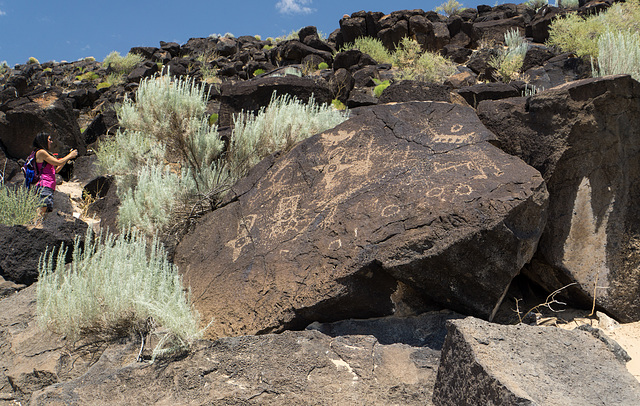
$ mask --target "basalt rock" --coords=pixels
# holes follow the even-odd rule
[[[332,130],[308,138],[283,157],[273,156],[263,161],[229,192],[227,204],[209,215],[177,246],[175,260],[193,294],[195,304],[205,319],[216,318],[211,335],[239,335],[281,331],[288,328],[298,328],[311,321],[332,321],[347,318],[363,318],[393,314],[399,282],[407,285],[424,300],[443,304],[455,310],[490,318],[514,276],[532,256],[545,221],[546,188],[538,172],[487,143],[495,137],[480,124],[472,108],[440,102],[415,102],[379,106],[353,111],[354,117]]]
[[[537,260],[527,271],[530,277],[551,291],[576,282],[567,291],[574,301],[584,300],[583,304],[590,307],[595,294],[596,304],[622,321],[640,320],[640,260],[636,254],[640,230],[638,219],[640,212],[640,84],[628,76],[621,75],[576,81],[543,92],[531,97],[481,102],[477,111],[484,123],[497,135],[504,150],[523,159],[542,173],[549,189],[549,219],[536,256]]]
[[[234,84],[224,84],[221,89],[221,104],[219,116],[220,126],[230,125],[232,121],[232,115],[245,111],[256,111],[268,105],[274,92],[278,95],[287,94],[307,102],[312,95],[318,104],[330,103],[333,97],[327,82],[321,79],[303,78],[291,75],[280,77],[262,77]]]
[[[433,398],[434,406],[453,406],[473,404],[491,405],[565,405],[576,406],[596,404],[611,405],[631,405],[640,404],[640,384],[615,357],[613,353],[599,340],[580,330],[569,331],[553,327],[541,327],[524,325],[508,326],[497,325],[470,318],[448,322],[448,332],[442,352]]]

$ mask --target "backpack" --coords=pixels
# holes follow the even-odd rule
[[[40,179],[41,173],[38,169],[36,161],[36,152],[38,151],[33,151],[27,159],[25,163],[22,167],[22,171],[24,175],[25,181],[25,187],[28,189],[34,184],[38,183]],[[46,161],[43,165],[46,165]]]

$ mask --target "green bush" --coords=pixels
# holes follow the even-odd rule
[[[635,79],[640,81],[640,39],[637,33],[627,32],[612,32],[608,31],[599,37],[598,42],[598,49],[597,66],[594,65],[592,59],[592,73],[594,77],[616,74],[629,74]]]
[[[377,79],[373,79],[376,84],[376,86],[374,89],[374,94],[376,98],[379,98],[383,92],[390,84],[389,80],[387,80],[381,81]]]
[[[575,53],[579,57],[598,58],[598,38],[607,31],[628,31],[637,34],[640,30],[640,0],[630,0],[624,3],[617,2],[604,12],[594,15],[583,17],[573,13],[568,14],[562,18],[555,19],[550,25],[548,45],[554,46],[565,52]]]
[[[318,69],[322,70],[327,69],[328,69],[329,66],[328,65],[326,62],[322,62],[318,65]]]
[[[256,69],[253,73],[253,76],[258,76],[265,73],[265,71],[266,70],[260,68]]]
[[[287,151],[296,143],[312,135],[334,127],[347,119],[348,112],[339,112],[326,105],[317,105],[312,97],[307,104],[287,95],[277,97],[274,93],[268,106],[260,110],[257,115],[250,113],[243,113],[234,118],[234,127],[227,156],[230,169],[234,178],[240,178],[246,175],[249,169],[267,156],[277,151]]]
[[[557,6],[563,8],[568,8],[575,9],[579,7],[579,0],[557,0]]]
[[[505,82],[509,82],[519,77],[522,66],[528,47],[524,38],[517,29],[507,31],[504,35],[505,48],[499,50],[498,55],[491,58],[489,64],[496,70],[495,74],[496,78]]]
[[[35,188],[28,190],[23,187],[12,188],[7,186],[0,180],[0,224],[11,226],[18,225],[25,225],[34,223],[37,217],[38,208],[41,206],[42,201],[37,193],[35,193]]]
[[[60,249],[56,256],[52,251],[41,256],[37,292],[37,314],[40,325],[75,340],[85,335],[92,335],[104,338],[114,338],[147,332],[149,317],[156,324],[165,328],[169,332],[154,350],[154,356],[168,350],[188,347],[189,343],[200,335],[198,314],[192,309],[188,290],[186,295],[178,269],[168,261],[164,250],[155,238],[149,247],[145,238],[138,233],[123,233],[116,237],[112,234],[93,236],[88,231],[83,248],[79,238],[76,238],[72,255],[73,259],[70,265],[65,264],[66,249]]]
[[[340,52],[352,49],[356,49],[370,56],[379,63],[393,63],[393,58],[391,54],[384,46],[380,39],[368,37],[360,37],[355,39],[354,43],[349,43],[340,48]]]
[[[86,72],[82,74],[77,76],[76,75],[76,80],[83,81],[83,80],[92,81],[97,79],[100,77],[94,72]]]
[[[144,61],[144,57],[137,54],[129,53],[124,57],[121,56],[118,51],[114,51],[107,55],[103,61],[103,67],[110,67],[116,72],[120,74],[125,75],[129,74],[135,67],[135,66]]]
[[[29,57],[26,63],[29,64],[40,64],[38,60],[34,57]]]
[[[447,16],[452,16],[458,14],[462,9],[462,5],[458,2],[455,0],[449,0],[445,3],[443,3],[435,9],[436,12],[440,12],[446,15]]]
[[[398,67],[400,71],[398,75],[399,79],[418,80],[428,82],[442,82],[456,71],[456,66],[452,62],[438,54],[430,52],[422,52],[420,45],[414,40],[405,36],[400,42],[397,49],[393,54],[394,65]]]

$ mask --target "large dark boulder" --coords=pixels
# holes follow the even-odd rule
[[[397,102],[422,101],[436,101],[451,102],[450,91],[449,86],[410,80],[403,80],[391,84],[384,90],[379,99],[379,104]]]
[[[29,285],[35,282],[38,276],[38,264],[40,256],[47,251],[57,250],[63,245],[70,248],[67,258],[70,260],[71,249],[73,245],[74,239],[77,235],[84,236],[88,225],[70,215],[61,213],[55,209],[64,204],[62,194],[57,191],[54,200],[54,212],[46,214],[42,227],[35,228],[31,226],[12,226],[0,225],[0,273],[5,279]]]
[[[15,159],[26,158],[32,150],[32,142],[38,132],[46,131],[52,134],[54,141],[52,152],[57,152],[64,155],[72,148],[78,149],[80,155],[86,153],[86,145],[82,137],[71,100],[54,92],[43,92],[14,100],[0,107],[4,114],[0,114],[0,142],[4,145],[7,156]]]
[[[434,406],[483,405],[564,405],[571,406],[594,405],[640,405],[640,384],[615,357],[613,353],[603,343],[586,332],[578,330],[570,331],[554,327],[541,327],[524,325],[506,326],[488,323],[479,319],[468,318],[448,322],[448,332],[442,352],[433,398]]]
[[[585,299],[584,305],[589,307],[595,296],[596,304],[624,322],[640,320],[640,259],[637,254],[637,242],[640,234],[640,84],[628,76],[621,75],[576,81],[545,91],[533,97],[480,102],[477,111],[483,123],[497,135],[503,150],[521,158],[541,172],[549,189],[549,220],[539,246],[538,261],[526,270],[531,277],[551,292],[575,281],[567,291],[574,300]]]
[[[321,79],[317,79],[288,75],[281,77],[262,77],[234,84],[224,84],[221,88],[221,104],[219,116],[219,126],[226,126],[232,124],[232,115],[245,111],[256,111],[268,105],[274,92],[278,95],[288,94],[306,102],[313,96],[317,104],[330,103],[333,97],[327,82]]]
[[[229,192],[227,204],[207,216],[177,247],[175,261],[191,288],[196,306],[206,319],[217,319],[210,335],[233,335],[271,332],[300,327],[311,321],[332,321],[350,317],[361,318],[392,314],[396,305],[392,297],[400,282],[410,286],[422,299],[442,304],[458,311],[491,318],[513,277],[532,256],[545,221],[546,189],[538,171],[487,143],[495,137],[480,124],[472,108],[440,102],[417,102],[376,106],[353,112],[354,117],[332,130],[310,137],[278,160],[274,155],[262,162]]]
[[[468,104],[474,107],[484,100],[494,100],[521,96],[519,89],[514,84],[498,82],[496,83],[482,83],[457,89],[456,92],[465,99]]]

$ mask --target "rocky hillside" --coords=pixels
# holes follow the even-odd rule
[[[183,44],[160,42],[159,47],[132,47],[140,61],[125,75],[114,81],[115,68],[94,60],[17,65],[0,76],[0,164],[4,185],[21,184],[20,166],[39,130],[53,132],[58,152],[77,147],[81,157],[61,176],[61,182],[80,185],[94,201],[80,214],[73,198],[57,190],[54,210],[40,227],[0,225],[0,322],[0,405],[93,404],[292,404],[457,405],[461,404],[640,405],[640,382],[624,366],[636,362],[640,352],[622,348],[610,337],[640,321],[640,259],[637,254],[640,190],[640,83],[626,74],[591,79],[591,65],[584,60],[546,45],[550,23],[568,10],[547,6],[536,11],[525,5],[505,4],[466,9],[450,17],[420,10],[401,10],[388,14],[360,11],[344,17],[328,39],[320,39],[314,26],[300,29],[297,39],[261,40],[250,36],[194,38]],[[187,234],[170,244],[172,258],[191,290],[195,307],[212,325],[191,350],[149,363],[149,342],[142,351],[140,337],[75,342],[37,326],[35,299],[39,254],[85,234],[86,215],[99,217],[101,226],[115,229],[118,199],[111,179],[94,176],[92,148],[119,128],[114,105],[134,96],[141,80],[159,73],[193,77],[209,89],[208,114],[216,114],[222,135],[228,136],[234,114],[266,107],[274,92],[323,103],[341,102],[351,110],[349,120],[303,141],[286,153],[269,155],[230,189],[216,209],[203,215]],[[364,52],[343,47],[361,37],[378,38],[390,52],[406,37],[456,63],[455,71],[440,83],[401,79],[398,66],[379,62]],[[523,33],[529,46],[516,80],[502,81],[491,61],[504,50],[505,33]],[[611,3],[595,0],[581,5],[577,12],[586,16],[607,9]],[[568,303],[580,320],[558,313]],[[390,84],[380,93],[373,90],[386,79]]]

